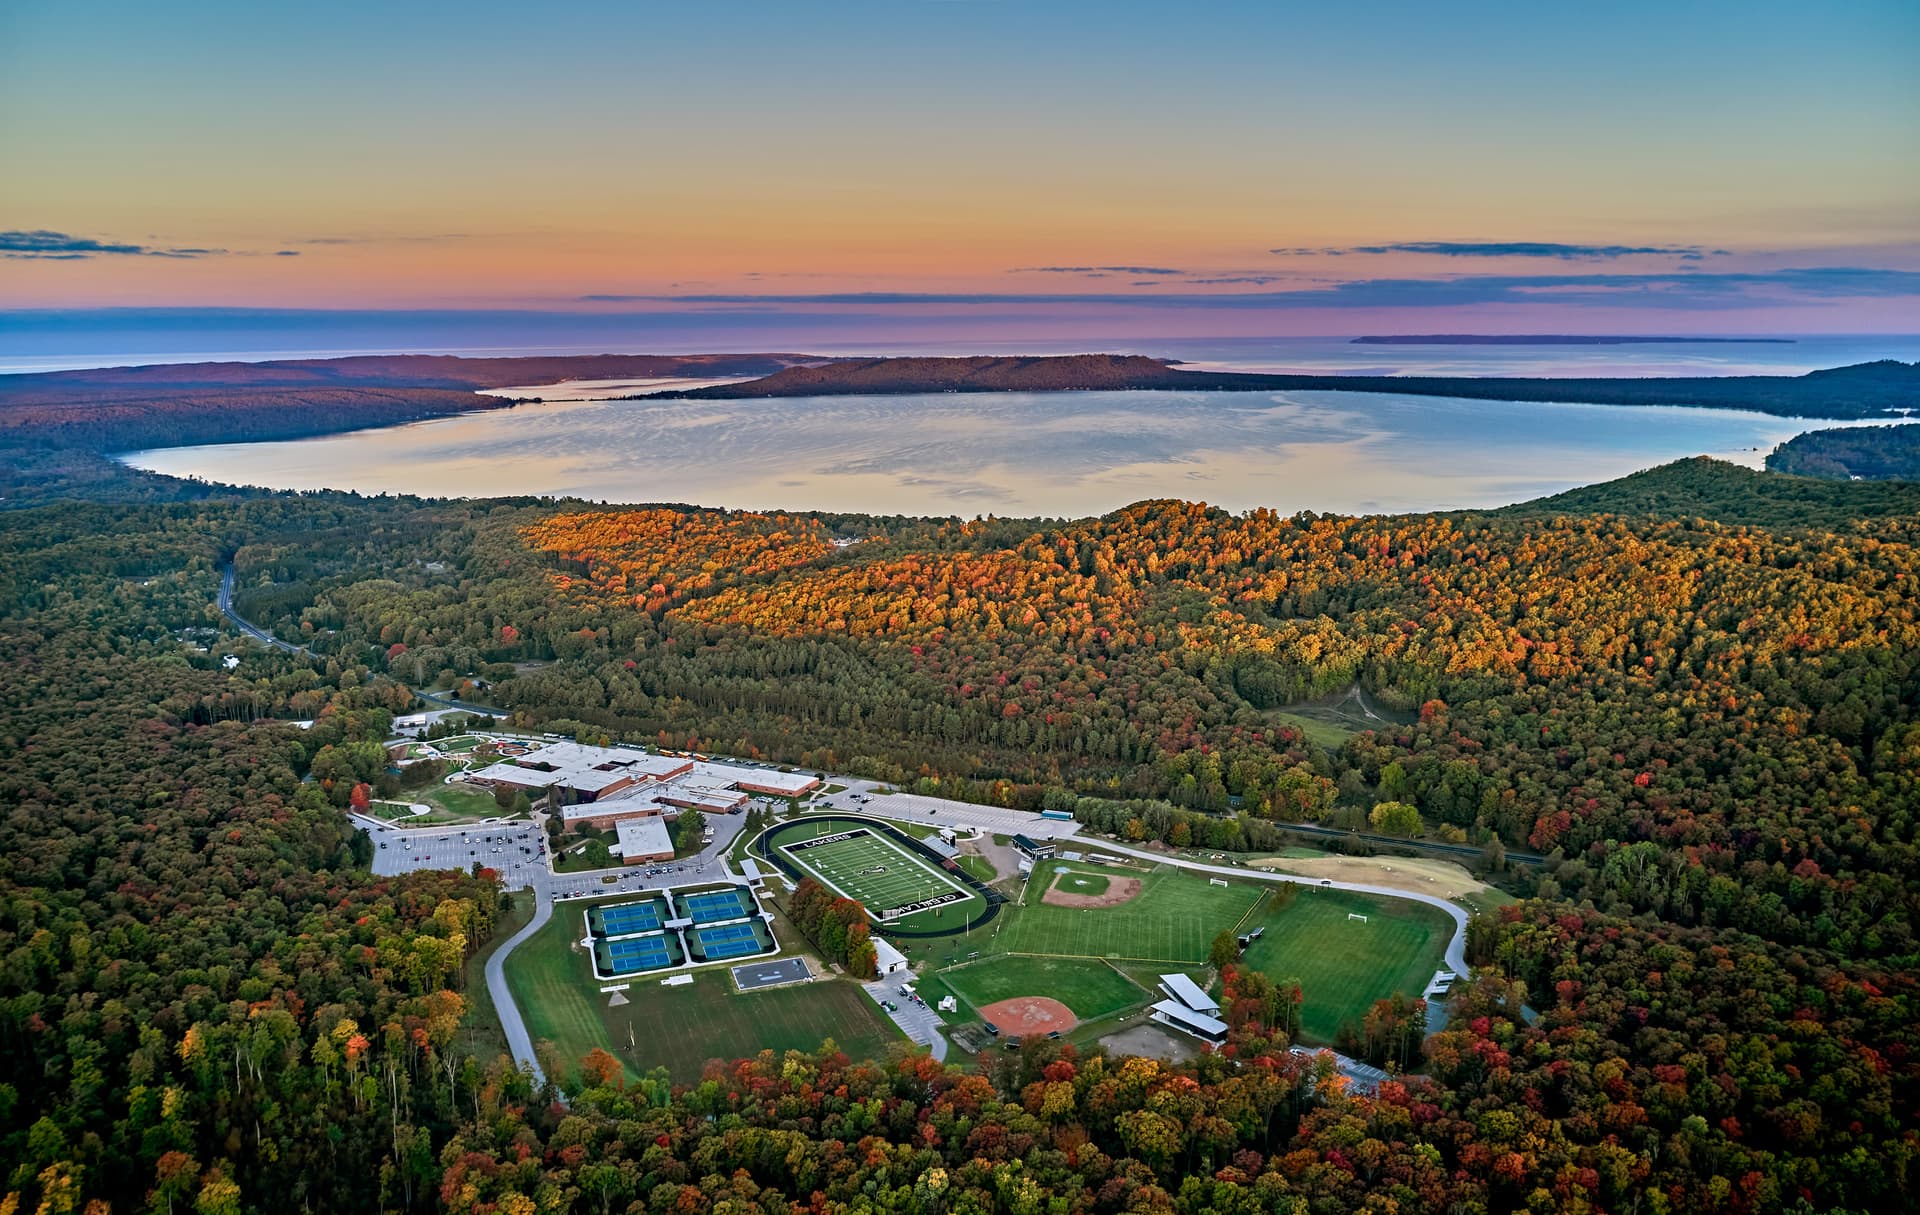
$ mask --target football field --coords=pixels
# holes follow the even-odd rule
[[[819,824],[818,835],[786,839],[777,846],[796,864],[844,896],[861,902],[876,919],[891,920],[934,908],[977,901],[978,896],[921,857],[866,826],[828,820]]]

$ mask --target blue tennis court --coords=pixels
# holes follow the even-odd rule
[[[736,888],[676,896],[684,915],[700,924],[739,918],[755,914],[755,908],[745,893]]]
[[[658,930],[665,924],[661,906],[657,900],[648,900],[643,902],[613,905],[598,909],[603,935],[614,936]]]
[[[611,971],[619,973],[664,967],[672,964],[673,956],[665,937],[637,937],[606,942],[604,946]]]
[[[709,961],[737,957],[760,952],[768,947],[760,938],[755,922],[746,922],[695,928],[692,934],[702,956]]]

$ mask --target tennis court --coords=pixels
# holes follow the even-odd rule
[[[969,898],[969,892],[927,863],[888,839],[861,826],[780,845],[793,860],[841,894],[860,902],[876,917],[886,919]]]
[[[665,922],[662,904],[657,900],[649,899],[639,902],[618,904],[590,909],[588,913],[590,930],[597,936],[610,937],[660,930]]]
[[[677,964],[679,952],[672,938],[665,935],[629,937],[599,942],[595,947],[597,968],[602,975],[624,975],[669,967]]]
[[[674,896],[682,918],[691,918],[697,925],[757,915],[757,909],[749,893],[735,886],[722,889],[700,891],[689,894],[678,894]]]
[[[691,950],[698,960],[713,961],[746,956],[762,952],[770,947],[771,942],[764,937],[765,928],[754,920],[697,927],[689,932]]]

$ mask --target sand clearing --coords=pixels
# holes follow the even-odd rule
[[[1328,856],[1317,858],[1276,858],[1250,861],[1251,867],[1310,877],[1368,884],[1451,899],[1487,890],[1487,885],[1453,862],[1425,858]]]

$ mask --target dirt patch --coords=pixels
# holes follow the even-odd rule
[[[1484,891],[1488,887],[1459,865],[1445,861],[1420,858],[1388,857],[1329,857],[1316,858],[1279,858],[1250,861],[1252,867],[1303,876],[1376,885],[1416,893],[1430,894],[1449,899]]]
[[[1103,1037],[1099,1041],[1115,1056],[1134,1055],[1179,1063],[1194,1057],[1198,1052],[1197,1044],[1193,1040],[1151,1024],[1140,1024]]]
[[[1043,903],[1067,908],[1090,909],[1106,908],[1125,903],[1138,896],[1142,888],[1141,878],[1112,876],[1105,892],[1095,895],[1074,893],[1061,890],[1059,886],[1061,879],[1069,874],[1058,872],[1041,899]]]
[[[1077,1019],[1068,1007],[1059,1001],[1044,997],[1017,997],[991,1004],[978,1009],[984,1020],[998,1027],[1005,1037],[1026,1037],[1054,1032],[1064,1033],[1076,1027]]]

